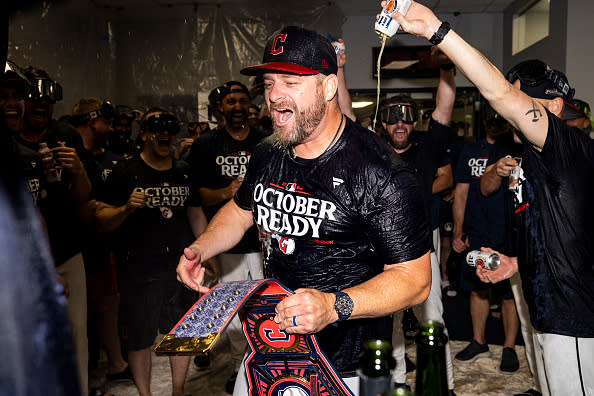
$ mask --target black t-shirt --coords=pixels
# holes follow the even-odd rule
[[[489,144],[485,138],[465,147],[461,152],[455,175],[455,183],[469,183],[469,189],[465,208],[463,230],[469,236],[470,249],[478,249],[482,246],[487,246],[499,250],[503,248],[505,240],[505,216],[504,193],[502,189],[498,190],[495,194],[485,197],[480,193],[480,178],[483,174],[489,162],[494,162],[506,155],[507,150],[504,146],[497,144]]]
[[[411,135],[411,147],[405,151],[398,154],[415,172],[423,189],[423,195],[427,213],[430,213],[432,193],[432,187],[436,174],[438,168],[444,165],[449,131],[449,127],[438,122],[431,117],[428,132],[418,131],[413,131]],[[436,224],[437,219],[432,218],[432,225]]]
[[[522,201],[516,210],[520,232],[520,247],[518,259],[525,297],[528,304],[534,328],[539,331],[577,337],[594,337],[594,262],[591,249],[594,245],[594,141],[577,129],[566,126],[564,122],[547,111],[549,123],[548,134],[542,152],[538,152],[529,142],[525,141],[522,162],[525,179],[521,186]]]
[[[156,170],[145,163],[139,155],[130,159],[118,163],[107,179],[103,201],[114,206],[125,205],[132,191],[142,191],[152,196],[147,199],[147,205],[134,211],[115,232],[114,238],[115,242],[114,253],[119,267],[129,273],[134,273],[143,278],[174,271],[185,246],[193,239],[186,212],[187,200],[189,196],[189,177],[187,168],[174,166],[171,170]]]
[[[38,152],[40,142],[46,142],[49,148],[57,147],[59,142],[76,149],[79,156],[84,149],[80,135],[73,127],[65,123],[52,120],[45,135],[38,142],[29,142],[17,136],[16,141],[19,147],[19,151],[27,167],[26,174],[27,184],[45,220],[51,249],[56,265],[60,265],[81,251],[83,226],[76,211],[77,205],[72,198],[70,187],[72,177],[69,172],[61,169],[61,180],[57,182],[48,180],[43,174],[41,157]]]
[[[348,120],[343,133],[335,145],[315,159],[296,158],[286,150],[281,151],[274,144],[274,135],[257,147],[250,161],[246,178],[234,199],[240,208],[252,211],[263,243],[265,276],[277,279],[291,289],[312,288],[327,292],[334,292],[360,284],[382,272],[384,264],[398,263],[418,258],[430,249],[429,229],[421,196],[421,188],[413,173],[391,149],[371,132]],[[370,338],[390,339],[392,327],[390,318],[383,318],[344,321],[335,326],[329,326],[317,334],[320,345],[343,377],[355,376],[361,344]]]
[[[251,128],[246,139],[239,141],[232,138],[223,126],[214,132],[202,136],[193,143],[188,160],[191,169],[192,185],[190,204],[194,203],[194,195],[198,195],[201,187],[216,189],[227,187],[235,179],[245,175],[250,158],[256,145],[266,137],[265,133],[258,129]],[[231,253],[246,253],[260,251],[260,244],[258,240],[257,228],[253,226],[247,231],[241,241],[234,247],[227,252]],[[215,205],[202,207],[209,221],[228,200]]]
[[[95,155],[85,149],[80,156],[92,186],[91,199],[96,199],[105,196],[105,181],[112,170],[119,162],[125,159],[121,156],[107,150]],[[96,232],[94,224],[86,226],[82,250],[87,275],[106,269],[109,262],[109,248],[111,233],[101,232]]]

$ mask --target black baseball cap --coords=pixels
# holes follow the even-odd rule
[[[513,84],[515,81],[520,80],[520,90],[533,98],[552,99],[559,97],[565,101],[569,101],[573,98],[575,91],[569,84],[567,77],[561,72],[553,69],[543,61],[536,59],[532,59],[520,63],[513,67],[506,75],[507,80]]]
[[[242,69],[240,73],[246,75],[258,75],[269,72],[277,72],[302,75],[313,75],[321,73],[327,75],[336,74],[338,69],[336,52],[328,39],[313,31],[293,26],[287,26],[271,36],[265,48],[262,64],[252,66]]]

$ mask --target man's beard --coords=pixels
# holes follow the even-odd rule
[[[407,129],[403,128],[401,129],[396,129],[391,133],[386,130],[385,134],[388,141],[393,148],[398,150],[402,150],[407,148],[410,144],[409,140],[410,136]],[[406,134],[408,134],[406,138],[405,140],[398,141],[394,139],[393,134],[397,134],[395,133],[400,132],[402,131]]]
[[[292,103],[279,103],[274,107],[288,108],[293,111],[294,123],[293,127],[288,125],[280,126],[273,122],[273,131],[276,138],[276,146],[283,150],[293,147],[304,142],[314,131],[324,117],[327,104],[319,87],[316,89],[316,101],[310,106],[301,110],[297,108],[293,100],[288,99]]]

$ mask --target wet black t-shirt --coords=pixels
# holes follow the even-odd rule
[[[342,135],[335,145],[316,159],[294,158],[290,152],[276,148],[271,137],[258,146],[251,159],[246,178],[234,199],[241,208],[252,211],[263,243],[265,276],[277,279],[291,289],[312,288],[327,292],[334,292],[360,284],[382,272],[384,264],[398,263],[418,258],[430,249],[429,227],[423,205],[421,188],[413,173],[389,147],[372,133],[348,120]],[[348,320],[326,328],[317,334],[321,347],[343,377],[355,376],[361,344],[370,338],[391,339],[392,323],[390,318]]]
[[[518,260],[526,302],[528,303],[533,326],[537,331],[579,337],[594,337],[594,261],[592,257],[594,242],[594,141],[577,129],[566,126],[562,120],[547,112],[549,123],[548,135],[541,153],[525,140],[522,161],[525,179],[521,186],[521,201],[516,210],[519,222],[520,244]]]
[[[188,161],[190,165],[192,180],[192,184],[190,204],[194,203],[194,195],[198,195],[201,187],[212,189],[220,189],[226,187],[234,180],[245,175],[250,158],[256,145],[266,137],[264,132],[255,128],[251,128],[246,139],[239,141],[232,138],[224,128],[219,128],[213,133],[209,133],[196,140],[192,146]],[[241,241],[227,252],[240,254],[260,251],[260,244],[258,240],[257,228],[255,226],[248,229]],[[209,221],[228,200],[226,200],[215,205],[202,207]]]
[[[138,155],[117,164],[107,179],[103,201],[114,206],[125,205],[132,191],[141,191],[150,195],[144,208],[140,208],[133,212],[115,232],[114,238],[115,242],[114,251],[119,268],[128,272],[136,274],[143,279],[153,275],[158,276],[165,272],[174,271],[185,246],[191,243],[192,238],[186,211],[187,201],[189,194],[189,176],[186,168],[174,166],[171,170],[156,170],[145,163]]]

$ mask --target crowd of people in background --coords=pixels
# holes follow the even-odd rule
[[[255,184],[264,180],[254,173],[259,169],[271,180],[276,169],[269,169],[261,151],[283,164],[280,173],[299,166],[299,157],[312,160],[300,141],[270,143],[293,117],[308,131],[307,117],[314,117],[317,112],[298,113],[287,98],[294,93],[283,72],[319,76],[315,67],[296,57],[300,68],[288,71],[270,63],[243,70],[254,77],[250,88],[238,81],[228,81],[213,89],[208,96],[208,119],[182,123],[169,109],[156,106],[146,109],[114,105],[104,98],[80,97],[70,113],[57,119],[53,105],[62,99],[62,87],[44,70],[31,66],[23,68],[8,60],[0,81],[0,113],[22,163],[26,185],[44,223],[57,274],[67,298],[82,394],[107,395],[103,389],[89,389],[89,371],[96,367],[102,348],[107,359],[106,381],[131,381],[141,396],[150,396],[152,346],[158,333],[166,334],[214,281],[248,280],[286,274],[269,262],[272,249],[262,251],[262,224],[251,222],[250,195]],[[495,109],[483,123],[482,139],[471,138],[463,148],[452,124],[452,112],[456,96],[454,73],[465,61],[454,55],[449,42],[432,50],[441,72],[433,108],[419,110],[414,99],[404,93],[383,99],[376,131],[361,127],[353,110],[344,75],[345,51],[332,52],[334,71],[318,71],[332,97],[326,101],[332,110],[316,118],[339,128],[319,156],[336,152],[356,158],[355,149],[341,146],[338,139],[371,145],[376,136],[393,152],[395,167],[380,176],[406,181],[414,180],[416,203],[403,199],[420,217],[415,227],[398,217],[419,239],[407,242],[407,248],[386,247],[384,239],[362,256],[378,249],[388,267],[409,259],[433,277],[430,284],[421,285],[411,301],[425,293],[422,304],[402,303],[400,309],[413,306],[417,319],[443,321],[443,300],[464,293],[470,296],[472,342],[452,358],[466,364],[491,354],[484,335],[488,315],[501,315],[505,335],[500,370],[510,374],[519,369],[515,338],[521,329],[534,382],[523,395],[558,394],[559,382],[554,380],[547,345],[569,345],[548,336],[560,334],[591,345],[594,318],[581,320],[567,311],[562,326],[553,318],[567,307],[545,293],[539,288],[564,278],[520,260],[541,263],[538,249],[522,253],[522,243],[536,249],[546,243],[558,253],[564,246],[535,235],[516,216],[531,216],[540,193],[551,201],[573,199],[563,194],[575,191],[561,183],[544,190],[525,181],[531,177],[542,178],[542,184],[555,184],[557,168],[547,173],[546,166],[570,160],[557,146],[573,144],[573,148],[592,161],[591,145],[584,140],[593,132],[590,104],[574,98],[566,77],[538,60],[526,62],[507,75],[509,83],[518,87],[516,96],[505,96],[464,66],[463,70]],[[237,317],[225,333],[235,373],[227,381],[226,392],[241,394],[242,362],[248,347]],[[407,388],[402,320],[403,309],[393,314],[393,332],[377,332],[392,340],[397,367],[392,376],[395,386]],[[200,368],[208,367],[211,356],[171,356],[172,395],[183,396],[187,370],[192,361]],[[214,220],[225,231],[221,218],[237,214],[241,235],[232,232],[233,246],[222,243],[216,254],[204,254],[204,241],[221,235],[206,226]],[[466,252],[489,247],[500,254],[507,273],[478,270],[465,263]],[[190,289],[183,286],[193,277],[179,268],[180,257],[206,268],[212,279]],[[352,372],[352,362],[338,354],[347,352],[321,335],[342,374]],[[284,315],[283,306],[278,314],[284,330],[307,325],[307,315]],[[570,305],[592,309],[581,294],[562,284]],[[291,57],[291,37],[308,35],[307,31],[287,28],[282,39],[286,57]],[[356,296],[354,315],[381,315],[358,312],[364,301],[356,283],[341,286]],[[503,101],[520,102],[532,96],[531,109],[517,116]],[[454,371],[448,343],[447,372],[449,395],[455,395]],[[531,128],[548,117],[548,134],[543,138]],[[296,275],[295,287],[314,287],[305,275]],[[419,28],[402,20],[404,29],[423,36]],[[382,208],[382,215],[397,218],[396,208]],[[412,9],[426,22],[433,19],[422,9]],[[381,270],[373,270],[361,280],[373,281]],[[317,56],[326,57],[326,44],[320,41]],[[575,234],[575,230],[557,223],[561,233]],[[369,334],[367,328],[351,330],[351,336]],[[256,165],[247,173],[254,152],[259,152]],[[380,221],[377,216],[361,222],[379,234],[368,222]],[[509,174],[515,171],[520,182],[513,184]],[[391,202],[380,191],[377,202]],[[376,242],[355,239],[362,247]],[[360,141],[352,134],[372,134]],[[558,218],[553,212],[546,226]],[[479,67],[488,67],[470,56]],[[577,175],[590,177],[587,169]],[[582,255],[567,254],[579,261]],[[588,244],[575,249],[588,251]],[[586,362],[591,368],[592,352]]]

